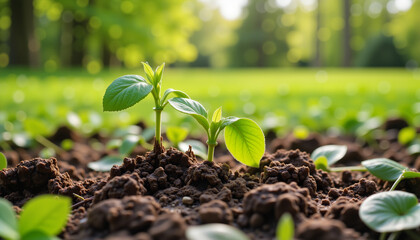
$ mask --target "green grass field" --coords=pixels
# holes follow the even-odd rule
[[[281,131],[287,131],[294,126],[303,125],[312,130],[325,131],[331,127],[348,132],[354,130],[353,125],[362,124],[373,117],[378,117],[382,120],[388,116],[405,116],[413,125],[420,126],[420,71],[411,71],[403,69],[247,69],[221,70],[196,69],[167,69],[164,74],[163,89],[174,88],[187,92],[192,98],[199,101],[211,112],[219,106],[223,106],[224,116],[233,115],[252,118],[265,128],[275,128]],[[102,98],[106,88],[115,78],[125,74],[133,74],[144,75],[143,70],[127,70],[109,71],[94,75],[79,70],[48,73],[37,71],[14,69],[0,71],[0,131],[15,133],[24,131],[25,122],[29,119],[41,120],[52,131],[55,126],[71,123],[75,127],[86,133],[98,130],[106,131],[133,123],[141,119],[151,124],[154,116],[152,110],[153,106],[152,97],[148,96],[145,101],[123,112],[102,112]],[[164,126],[192,123],[191,119],[179,114],[168,106],[163,117]]]

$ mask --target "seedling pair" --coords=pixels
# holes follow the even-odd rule
[[[43,195],[32,199],[25,204],[22,209],[19,220],[17,218],[11,204],[6,199],[0,199],[0,236],[7,240],[27,240],[38,239],[55,240],[59,238],[54,237],[61,232],[67,221],[71,208],[71,199],[67,197],[61,197],[50,195]]]

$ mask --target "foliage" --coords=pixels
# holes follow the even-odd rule
[[[188,227],[186,232],[186,236],[188,240],[250,240],[244,233],[237,229],[231,226],[224,224],[220,224],[216,223],[214,224],[207,224],[199,226],[192,226]]]
[[[54,237],[61,232],[67,221],[71,208],[71,199],[67,197],[61,197],[50,195],[41,195],[30,200],[23,206],[19,221],[16,217],[11,204],[6,199],[0,199],[0,236],[6,239],[12,240],[49,239],[58,239]]]
[[[322,169],[326,171],[327,171],[329,166],[335,163],[344,157],[347,151],[347,146],[333,145],[325,145],[327,146],[322,146],[314,150],[311,156],[317,169]]]
[[[407,127],[402,129],[401,129],[398,134],[398,140],[402,145],[406,145],[413,141],[415,138],[417,134],[416,129],[412,127]]]
[[[183,141],[184,141],[188,134],[188,129],[187,129],[183,127],[168,127],[166,130],[166,135],[169,141],[172,142],[175,147],[178,147],[179,143]]]
[[[7,160],[4,154],[0,152],[0,171],[6,168],[7,168]]]
[[[293,219],[290,214],[286,212],[281,217],[277,225],[276,234],[276,239],[279,240],[293,240],[294,236],[294,224]]]

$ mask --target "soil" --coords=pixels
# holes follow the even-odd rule
[[[330,137],[313,134],[306,139],[297,139],[291,134],[282,138],[271,136],[272,140],[267,143],[268,152],[263,156],[259,169],[247,167],[236,162],[223,148],[219,148],[214,162],[203,161],[196,158],[191,149],[185,153],[173,148],[165,149],[161,146],[155,146],[155,151],[147,152],[141,147],[136,148],[133,157],[125,158],[122,166],[114,166],[109,173],[101,173],[89,170],[87,164],[113,152],[94,149],[89,146],[89,141],[63,126],[49,139],[57,144],[66,139],[73,139],[75,144],[72,150],[55,158],[23,160],[36,156],[36,152],[22,149],[6,152],[11,168],[0,171],[0,196],[12,202],[17,213],[28,200],[38,195],[49,193],[70,196],[73,200],[73,211],[68,223],[59,237],[66,239],[87,239],[170,240],[185,239],[185,232],[188,226],[210,223],[225,223],[241,229],[252,239],[274,239],[277,220],[286,212],[291,214],[295,223],[295,239],[375,239],[378,235],[361,222],[358,213],[359,207],[365,198],[377,192],[389,190],[390,184],[365,173],[355,172],[328,173],[316,169],[309,154],[319,146],[327,144],[340,144],[348,146],[348,152],[340,164],[357,165],[363,160],[378,157],[387,157],[418,170],[420,166],[420,156],[412,156],[396,141],[395,132],[407,125],[403,119],[391,119],[384,125],[382,136],[376,139],[377,145],[373,148],[361,143],[352,137]],[[414,193],[420,198],[419,179],[402,181],[398,188]],[[95,136],[96,141],[106,142],[106,138]],[[74,195],[82,196],[84,200]]]

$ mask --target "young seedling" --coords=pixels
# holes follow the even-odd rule
[[[4,154],[0,152],[0,171],[6,168],[7,168],[7,160]]]
[[[199,226],[192,226],[188,227],[186,232],[186,236],[188,240],[250,240],[244,233],[237,229],[229,225],[225,224],[220,224],[216,223],[214,224],[207,224]]]
[[[201,142],[196,140],[189,139],[191,140],[185,140],[188,134],[188,129],[181,127],[168,127],[166,130],[166,135],[168,139],[173,145],[175,147],[184,152],[188,151],[190,146],[191,146],[192,149],[195,155],[205,159],[207,158],[207,149],[205,145]]]
[[[283,214],[278,223],[276,231],[276,239],[279,240],[293,240],[294,236],[294,224],[293,219],[290,214],[286,212],[286,213]]]
[[[23,206],[19,220],[17,219],[12,206],[6,199],[0,199],[0,236],[5,239],[10,240],[20,240],[43,239],[59,239],[54,237],[61,232],[66,223],[71,210],[71,199],[67,197],[60,197],[52,195],[43,195],[32,199]]]
[[[347,151],[347,146],[335,145],[326,145],[318,148],[314,150],[311,156],[317,169],[321,169],[328,172],[333,170],[329,167],[344,157]]]
[[[213,162],[214,150],[217,144],[217,138],[221,132],[225,129],[225,142],[228,150],[237,160],[251,167],[259,167],[259,162],[265,151],[265,142],[264,135],[260,127],[253,121],[249,119],[233,117],[222,118],[222,107],[216,109],[212,116],[211,120],[208,120],[207,111],[200,103],[191,99],[183,98],[173,98],[168,101],[176,110],[194,117],[197,121],[205,130],[208,137],[207,143],[208,145],[208,154],[207,159]]]
[[[150,93],[152,93],[155,105],[154,109],[156,118],[155,139],[156,146],[161,146],[161,114],[168,102],[168,97],[172,94],[181,98],[190,98],[187,94],[181,91],[172,89],[167,89],[162,96],[161,93],[163,69],[165,64],[161,64],[154,72],[148,63],[143,63],[145,74],[146,72],[146,79],[137,75],[126,75],[118,78],[112,82],[106,90],[103,100],[103,111],[121,111],[134,105],[146,97]],[[161,149],[155,149],[158,153]]]
[[[385,239],[387,232],[392,232],[389,239],[396,239],[396,237],[399,233],[399,231],[414,229],[420,226],[420,205],[417,198],[414,194],[401,191],[392,191],[390,192],[382,192],[369,196],[361,205],[359,211],[359,215],[362,221],[369,227],[375,231],[382,233],[380,239]]]

